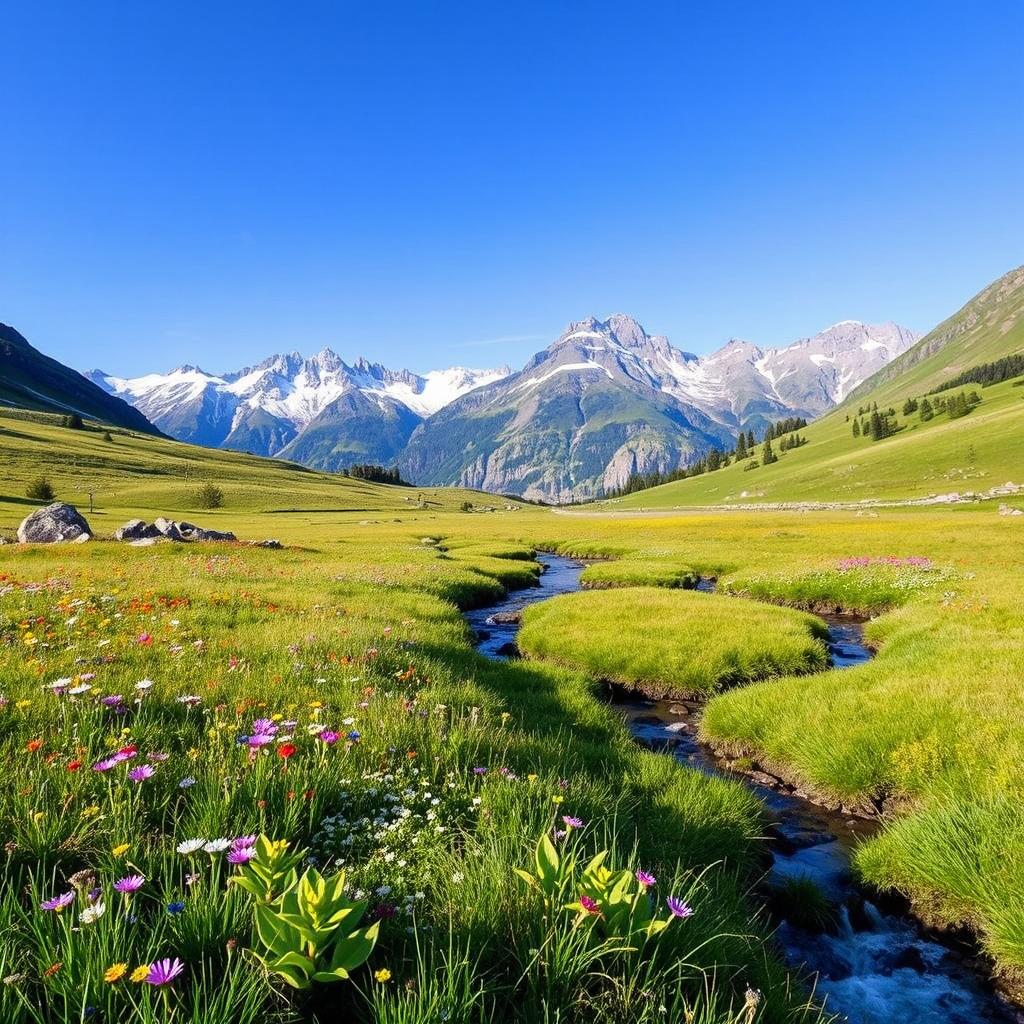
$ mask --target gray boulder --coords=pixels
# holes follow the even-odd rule
[[[156,527],[140,519],[133,519],[114,531],[114,539],[121,541],[131,541],[159,536],[160,532]]]
[[[177,526],[182,538],[187,541],[233,541],[237,539],[233,533],[208,529],[186,522],[178,522]]]
[[[91,538],[91,530],[88,523],[75,507],[69,504],[57,502],[35,511],[25,518],[18,528],[18,540],[22,543],[50,543],[87,540]]]
[[[162,517],[157,517],[154,522],[154,527],[160,534],[169,539],[179,541],[184,539],[178,526],[175,522]]]

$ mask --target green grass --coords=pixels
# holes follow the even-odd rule
[[[620,587],[652,586],[687,589],[693,589],[700,580],[700,575],[691,567],[676,563],[672,560],[631,560],[597,562],[586,567],[580,579],[584,587],[590,589],[600,589]]]
[[[518,641],[520,649],[531,656],[560,664],[580,666],[597,677],[630,684],[652,697],[701,695],[774,675],[820,670],[827,664],[825,625],[804,613],[713,595],[648,587],[566,595],[527,608]]]

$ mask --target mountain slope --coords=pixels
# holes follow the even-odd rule
[[[632,474],[669,471],[692,462],[712,448],[728,449],[740,429],[762,431],[770,423],[794,415],[811,417],[832,406],[846,388],[912,344],[915,334],[891,324],[874,327],[849,321],[779,350],[763,350],[749,342],[733,341],[705,359],[676,349],[663,336],[649,336],[634,318],[618,313],[604,322],[593,317],[574,323],[549,347],[535,356],[522,371],[458,399],[416,430],[399,462],[409,478],[433,483],[448,482],[557,502],[584,499],[623,485]]]
[[[351,366],[327,348],[308,359],[296,352],[271,356],[254,366],[219,376],[187,364],[164,374],[151,374],[135,378],[120,378],[95,369],[86,375],[100,387],[131,402],[169,435],[188,442],[267,455],[282,453],[312,427],[316,435],[293,450],[305,453],[301,460],[314,467],[338,469],[346,465],[344,452],[352,451],[354,461],[367,461],[354,453],[375,449],[382,452],[394,449],[396,436],[404,440],[420,420],[472,388],[501,378],[508,370],[474,370],[458,367],[419,375],[359,359]],[[336,444],[328,442],[329,429],[337,430]]]
[[[0,404],[64,414],[74,413],[114,425],[150,433],[156,432],[154,426],[139,411],[120,399],[109,394],[82,375],[38,351],[14,328],[0,323]]]
[[[976,390],[982,402],[967,415],[953,419],[942,413],[923,421],[919,409],[903,415],[904,400],[922,397],[928,390],[968,368],[1024,351],[1024,271],[1023,267],[1000,278],[895,361],[904,368],[896,375],[887,367],[855,390],[844,404],[802,431],[807,445],[784,453],[776,464],[745,470],[748,460],[708,474],[640,491],[616,502],[613,508],[651,508],[724,503],[787,501],[851,501],[914,498],[970,492],[984,492],[1010,481],[1024,485],[1024,389],[1016,379],[985,387],[970,385],[947,393]],[[858,408],[868,409],[876,403],[882,411],[894,407],[898,432],[879,441],[853,436],[852,427]],[[759,444],[754,455],[763,455]]]
[[[910,349],[866,380],[849,394],[849,404],[857,404],[871,393],[873,400],[888,401],[890,395],[915,387],[922,393],[971,366],[992,361],[1024,349],[1024,338],[1021,333],[1024,316],[1024,265],[1007,273],[981,291],[952,316],[940,324]]]

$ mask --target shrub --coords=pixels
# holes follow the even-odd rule
[[[111,433],[108,431],[104,431],[102,437],[105,442],[112,442],[113,440]]]
[[[26,488],[26,496],[32,500],[47,501],[52,501],[55,497],[55,491],[51,482],[46,476],[40,476],[31,481]]]
[[[194,495],[193,499],[196,506],[205,509],[214,509],[222,507],[224,503],[224,494],[221,488],[212,483],[208,482],[197,489]]]

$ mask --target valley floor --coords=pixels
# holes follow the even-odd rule
[[[5,1021],[120,1020],[230,1021],[295,1020],[345,1012],[380,1021],[594,1020],[739,1022],[814,1019],[803,983],[783,968],[756,890],[767,818],[748,790],[639,749],[594,687],[598,678],[712,693],[701,730],[720,747],[798,778],[827,800],[881,802],[885,828],[860,848],[856,864],[870,883],[902,890],[935,923],[971,926],[1007,978],[1024,967],[1024,819],[1021,789],[1024,616],[1018,597],[1021,518],[999,516],[995,507],[812,512],[690,513],[646,519],[563,515],[521,507],[464,513],[439,491],[436,507],[412,507],[398,488],[379,488],[387,502],[350,511],[308,509],[292,512],[218,510],[211,524],[247,539],[280,538],[282,551],[226,545],[0,547],[0,752],[8,782],[0,794],[9,884],[0,900],[4,942],[0,1015]],[[350,979],[293,991],[259,965],[277,956],[253,923],[253,900],[227,877],[250,870],[215,841],[261,834],[288,841],[324,871],[347,870],[348,892],[380,926],[375,946]],[[535,580],[537,548],[598,560],[583,577],[606,591],[561,597],[526,616],[526,660],[497,665],[477,655],[460,611]],[[868,612],[875,660],[845,673],[825,672],[814,618],[743,598],[804,608],[843,607]],[[647,885],[665,929],[625,934],[599,883],[568,868],[604,848],[632,894]],[[166,511],[140,488],[93,518],[104,527]],[[129,981],[131,971],[166,957],[181,957],[186,971],[169,985]],[[714,576],[723,595],[697,606],[683,589],[698,576]],[[32,506],[0,499],[0,526],[13,527]],[[122,882],[141,876],[133,895]]]

